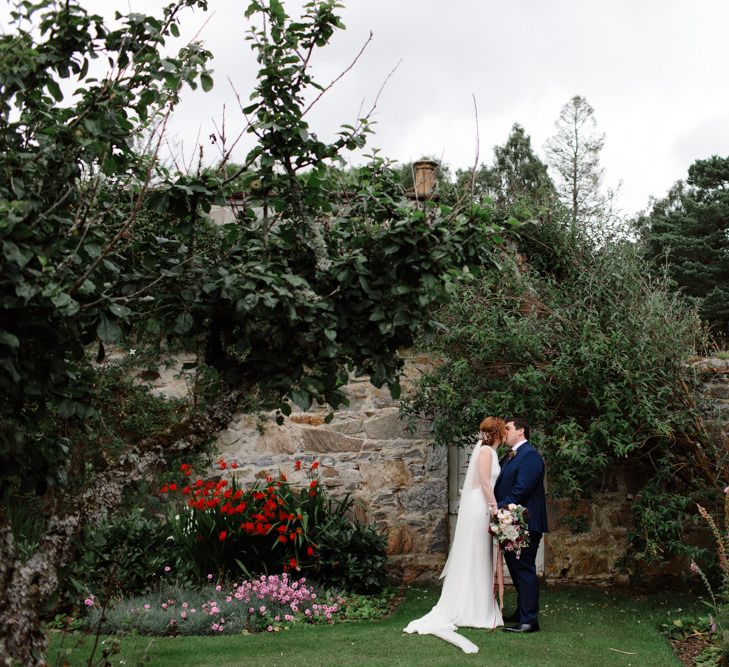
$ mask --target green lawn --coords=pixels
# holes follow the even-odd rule
[[[147,651],[152,666],[205,665],[224,667],[246,665],[305,667],[340,665],[407,666],[426,665],[455,667],[459,665],[487,665],[491,667],[553,665],[573,667],[611,665],[667,666],[679,664],[666,641],[658,632],[658,626],[670,618],[706,610],[689,594],[667,593],[645,595],[585,588],[545,589],[542,593],[541,633],[527,635],[511,635],[501,631],[467,630],[461,631],[481,648],[477,655],[467,655],[451,645],[430,636],[406,635],[401,631],[408,621],[427,612],[437,599],[438,590],[412,587],[397,612],[383,621],[322,626],[301,626],[277,633],[233,636],[174,638],[121,637],[121,654],[112,657],[112,665],[136,665]],[[73,649],[68,658],[70,665],[85,664],[93,639],[86,637],[83,646]],[[55,665],[61,635],[54,633],[49,664]],[[66,647],[78,643],[78,636],[66,638]],[[507,593],[506,610],[511,610],[513,597]]]

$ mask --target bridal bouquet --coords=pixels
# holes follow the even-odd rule
[[[490,519],[489,531],[496,539],[501,547],[508,551],[515,551],[516,558],[520,557],[521,550],[529,546],[529,534],[527,518],[528,514],[527,509],[521,505],[511,503],[506,507],[498,510]]]

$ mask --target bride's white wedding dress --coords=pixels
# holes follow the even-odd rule
[[[457,646],[467,653],[475,653],[479,650],[475,644],[456,632],[458,627],[493,628],[503,625],[502,613],[495,599],[493,588],[493,554],[492,539],[488,531],[489,512],[486,500],[480,485],[478,462],[479,456],[492,456],[490,480],[492,489],[500,472],[498,457],[494,449],[478,442],[472,452],[462,490],[454,539],[441,578],[444,578],[441,595],[437,603],[428,614],[409,623],[404,631],[408,633],[431,634]]]

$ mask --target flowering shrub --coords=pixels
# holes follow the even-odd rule
[[[729,659],[729,500],[729,486],[724,491],[724,532],[722,533],[713,517],[702,505],[696,504],[699,514],[711,531],[715,539],[717,560],[720,572],[720,583],[718,593],[715,593],[709,578],[697,563],[692,560],[688,570],[700,579],[707,590],[710,600],[708,604],[713,613],[706,618],[700,618],[688,624],[694,634],[703,634],[709,639],[710,644],[697,658],[697,664],[726,664]],[[669,634],[675,636],[676,628],[669,628]],[[698,626],[704,626],[702,633]]]
[[[349,516],[352,501],[349,497],[339,500],[328,498],[319,478],[318,462],[311,463],[306,470],[307,483],[300,490],[292,487],[284,473],[259,479],[248,489],[239,488],[233,472],[237,466],[220,458],[217,463],[219,470],[228,475],[215,480],[193,479],[192,467],[183,463],[180,467],[181,481],[162,484],[160,492],[169,496],[175,503],[170,519],[173,540],[195,567],[201,579],[206,572],[215,572],[217,576],[238,576],[241,571],[249,578],[252,574],[311,571],[322,581],[356,590],[379,590],[385,585],[385,541],[372,527],[353,523]],[[303,467],[300,460],[293,466],[297,472]],[[351,546],[357,553],[348,553]]]
[[[114,601],[106,611],[101,630],[106,633],[114,633],[135,631],[144,634],[177,634],[190,635],[250,632],[278,631],[297,623],[332,623],[345,617],[347,601],[341,594],[323,592],[303,578],[293,579],[285,572],[280,575],[265,575],[228,586],[211,583],[200,590],[189,591],[173,588],[163,589],[159,594]],[[101,610],[94,600],[88,611],[87,620],[89,627],[97,627]]]

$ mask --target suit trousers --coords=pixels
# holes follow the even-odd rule
[[[536,556],[542,536],[541,532],[530,531],[530,543],[528,548],[522,550],[518,559],[514,552],[504,551],[505,561],[517,594],[517,611],[519,618],[519,623],[523,624],[538,625],[539,593],[539,585],[536,570]]]

